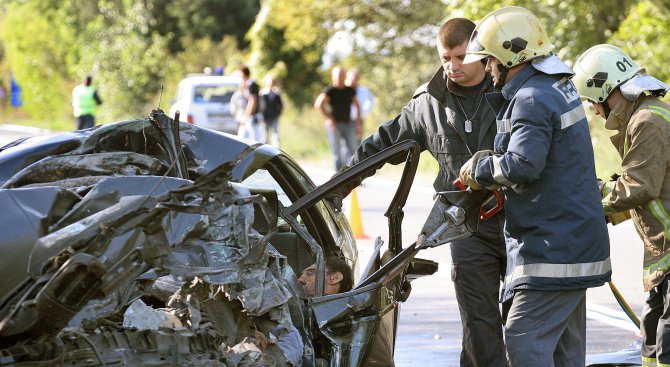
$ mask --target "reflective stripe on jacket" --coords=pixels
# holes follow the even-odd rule
[[[611,270],[609,251],[609,238],[600,201],[591,141],[583,107],[576,89],[566,74],[550,75],[539,71],[529,64],[518,72],[499,93],[492,93],[486,96],[497,115],[498,132],[495,139],[495,156],[485,157],[478,162],[474,178],[486,187],[501,187],[505,197],[507,257],[507,271],[502,299],[506,300],[512,297],[515,289],[559,290],[576,289],[599,286],[610,280]]]
[[[433,185],[436,191],[459,190],[452,184],[458,177],[461,166],[477,151],[492,148],[495,135],[495,114],[483,100],[481,107],[473,119],[482,125],[479,132],[477,149],[471,152],[466,142],[466,134],[463,124],[465,117],[457,105],[455,99],[458,92],[445,76],[443,68],[440,68],[429,83],[417,89],[413,98],[397,117],[380,125],[377,132],[363,141],[349,162],[350,166],[374,154],[399,142],[410,139],[418,142],[422,151],[428,150],[439,163],[439,171]],[[492,81],[488,73],[484,78],[486,91],[493,91]]]
[[[74,112],[74,116],[77,117],[84,115],[91,115],[95,116],[97,108],[97,103],[94,97],[95,92],[95,88],[91,86],[78,85],[74,88],[72,97]]]
[[[606,183],[602,202],[606,215],[631,209],[631,216],[644,245],[643,280],[644,290],[648,291],[660,283],[664,276],[670,272],[670,113],[670,106],[653,96],[643,96],[634,101],[622,100],[612,111],[605,125],[607,129],[619,131],[611,139],[622,158],[622,175],[617,180]]]

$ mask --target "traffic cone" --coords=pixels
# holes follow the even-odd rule
[[[350,195],[350,207],[349,220],[352,231],[356,239],[367,239],[369,238],[364,232],[360,214],[360,209],[358,203],[357,196],[355,188]]]

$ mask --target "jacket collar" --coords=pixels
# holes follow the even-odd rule
[[[640,104],[641,97],[633,101],[630,101],[624,98],[621,98],[620,102],[613,108],[608,118],[605,123],[605,129],[622,131],[625,130],[632,115]]]
[[[529,79],[534,75],[538,73],[536,69],[532,67],[530,63],[526,63],[525,66],[504,85],[501,91],[505,99],[511,100],[518,91],[526,82]]]
[[[455,83],[446,77],[446,74],[441,66],[429,82],[426,91],[429,94],[442,104],[444,104],[447,92],[463,97],[465,95],[460,87]],[[492,82],[491,76],[487,73],[485,73],[483,89],[488,89]]]
[[[605,128],[611,130],[617,130],[617,133],[611,136],[610,139],[614,146],[618,149],[621,156],[623,156],[626,130],[630,119],[641,103],[643,98],[639,98],[634,101],[629,101],[625,98],[621,98],[621,101],[614,107],[605,123]]]

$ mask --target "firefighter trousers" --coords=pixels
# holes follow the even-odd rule
[[[642,356],[642,365],[650,367],[663,366],[670,366],[670,275],[666,275],[658,286],[649,291],[649,296],[644,304],[641,318],[642,348],[641,352]]]
[[[505,338],[510,365],[514,367],[536,366],[549,367],[581,367],[585,366],[586,336],[586,289],[551,291],[524,289],[517,289],[514,294],[512,305],[509,312],[505,327]]]

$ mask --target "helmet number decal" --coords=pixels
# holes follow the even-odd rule
[[[629,67],[633,67],[633,66],[629,60],[625,58],[624,57],[622,61],[617,61],[616,64],[617,68],[622,72],[625,72],[627,69],[626,65]]]

